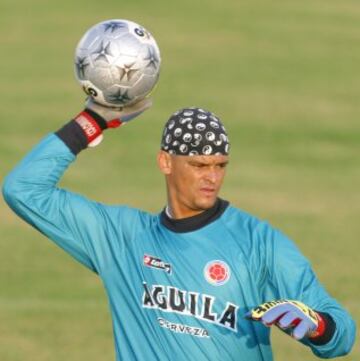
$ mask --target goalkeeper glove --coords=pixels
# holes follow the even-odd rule
[[[327,321],[331,320],[333,329],[332,335],[335,329],[333,320],[326,314],[316,312],[301,302],[292,300],[276,300],[278,301],[266,302],[251,310],[246,316],[249,319],[262,322],[265,326],[270,326],[274,324],[284,331],[289,330],[292,336],[293,337],[298,340],[307,337],[314,340],[325,333],[327,326]]]
[[[89,97],[86,102],[84,110],[80,113],[71,121],[55,133],[68,145],[68,146],[75,155],[87,147],[93,147],[99,144],[103,138],[102,132],[109,128],[116,128],[123,124],[125,124],[139,115],[146,110],[151,107],[152,103],[151,99],[146,98],[132,105],[116,108],[103,106],[93,101],[91,97]]]

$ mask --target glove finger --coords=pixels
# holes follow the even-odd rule
[[[145,111],[146,110],[140,110],[140,111],[133,113],[125,115],[125,114],[121,116],[121,121],[126,123],[127,122],[135,118]]]
[[[275,323],[285,314],[289,311],[289,307],[286,306],[288,305],[280,305],[278,306],[273,308],[266,312],[262,317],[262,322],[267,325],[271,325]]]
[[[312,331],[313,325],[309,321],[305,319],[306,320],[302,320],[294,329],[292,333],[292,336],[297,340],[299,340],[303,338],[311,331]]]
[[[122,111],[125,115],[128,114],[136,113],[140,111],[144,111],[152,106],[152,102],[153,103],[151,98],[145,98],[131,105],[123,107]]]
[[[298,314],[296,312],[290,311],[291,312],[287,312],[278,322],[278,326],[283,329],[286,329],[299,323],[299,321],[301,321]]]
[[[150,98],[145,98],[134,104],[130,106],[122,108],[121,119],[122,122],[127,122],[133,119],[138,116],[146,110],[150,108],[152,105],[152,99]]]
[[[152,98],[145,98],[137,102],[130,107],[128,107],[132,109],[132,111],[136,111],[134,112],[141,110],[143,111],[151,107],[153,103]]]

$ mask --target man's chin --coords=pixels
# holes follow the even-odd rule
[[[215,205],[217,198],[218,197],[212,197],[210,198],[202,199],[197,202],[197,204],[198,208],[204,211],[205,211],[211,208]]]

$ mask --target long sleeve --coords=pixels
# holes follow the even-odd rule
[[[124,244],[127,240],[131,239],[135,228],[134,225],[144,217],[144,213],[126,206],[116,207],[108,206],[89,200],[82,196],[57,187],[57,183],[67,168],[76,158],[67,146],[55,135],[51,134],[41,141],[19,164],[6,178],[3,185],[3,195],[10,207],[23,219],[51,239],[67,252],[87,267],[98,273],[113,261],[117,252],[121,252]]]
[[[333,298],[328,294],[315,275],[308,260],[302,255],[293,242],[280,232],[263,223],[258,230],[258,235],[265,244],[263,255],[264,274],[266,274],[264,292],[263,296],[265,301],[276,299],[289,299],[298,300],[306,304],[313,309],[317,311],[329,314],[335,323],[336,327],[335,332],[330,340],[324,344],[318,345],[313,343],[309,340],[303,340],[304,344],[308,345],[317,356],[323,358],[331,358],[344,355],[350,352],[355,339],[355,324],[346,310]]]

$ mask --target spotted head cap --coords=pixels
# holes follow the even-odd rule
[[[230,144],[226,130],[221,121],[214,113],[197,107],[191,107],[179,110],[171,115],[169,119],[165,124],[161,142],[161,149],[171,154],[176,155],[192,156],[197,155],[229,155]]]

